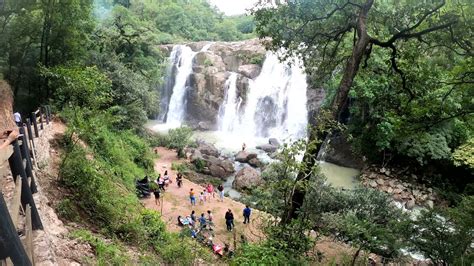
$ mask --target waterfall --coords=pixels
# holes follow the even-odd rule
[[[220,130],[226,133],[234,133],[251,137],[275,137],[281,140],[290,137],[294,139],[306,136],[307,116],[307,98],[306,93],[307,87],[306,76],[299,62],[290,65],[286,62],[280,62],[277,55],[268,51],[260,74],[256,79],[250,81],[246,105],[240,108],[240,99],[236,99],[236,89],[235,82],[237,75],[231,75],[226,83],[226,97],[219,116],[219,126]]]
[[[233,126],[237,124],[238,113],[242,100],[239,96],[237,99],[237,81],[238,73],[232,72],[225,84],[224,88],[226,92],[225,94],[224,103],[220,107],[219,111],[218,124],[220,131],[228,132],[232,132]]]
[[[167,77],[165,87],[168,86],[168,90],[164,89],[165,93],[164,98],[162,95],[162,106],[164,113],[162,121],[166,121],[166,124],[170,127],[179,127],[185,118],[186,110],[185,108],[186,104],[186,94],[190,86],[188,82],[188,78],[192,74],[194,58],[196,56],[197,52],[192,51],[190,47],[183,45],[175,45],[173,48],[170,58],[172,65]],[[214,43],[208,43],[199,51],[203,52],[207,51]]]
[[[167,114],[166,123],[173,126],[179,126],[183,120],[185,114],[186,98],[185,99],[186,92],[189,86],[188,81],[187,83],[188,78],[192,72],[193,61],[196,54],[190,47],[182,45],[178,45],[173,48],[173,53],[175,49],[179,56],[175,79],[171,97],[169,102],[169,106]]]

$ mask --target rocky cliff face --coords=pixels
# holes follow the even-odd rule
[[[186,98],[187,115],[186,120],[192,124],[196,125],[200,122],[209,125],[215,125],[220,107],[224,100],[226,91],[224,86],[227,79],[232,72],[238,73],[237,83],[238,91],[238,96],[245,102],[250,79],[253,79],[260,74],[261,66],[264,60],[266,51],[264,47],[259,40],[255,39],[238,42],[214,42],[206,51],[200,51],[210,42],[199,42],[185,44],[197,53],[194,59],[193,68],[193,72],[188,79],[188,83],[192,89],[188,91]],[[171,45],[161,47],[164,52],[170,54],[173,48]]]
[[[5,81],[1,80],[0,81],[0,135],[4,130],[14,128],[15,124],[14,125],[13,114],[13,95],[11,90],[9,86]]]

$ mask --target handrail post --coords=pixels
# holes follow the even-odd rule
[[[33,230],[44,229],[37,209],[32,195],[31,190],[28,184],[28,180],[27,175],[25,169],[23,165],[20,148],[16,139],[12,144],[14,151],[13,155],[9,159],[10,166],[12,173],[14,177],[20,174],[22,181],[22,190],[21,197],[22,207],[26,209],[26,204],[30,204],[32,211],[32,218]]]
[[[48,110],[47,106],[43,106],[43,108],[45,116],[46,124],[49,125],[50,119]]]
[[[20,130],[20,134],[19,138],[20,138],[22,142],[21,149],[22,158],[26,159],[26,167],[25,169],[27,176],[31,178],[31,183],[30,187],[31,191],[33,194],[37,192],[37,188],[35,180],[35,176],[33,172],[33,168],[31,159],[29,151],[28,142],[27,136],[25,135],[25,131],[23,127],[21,127]]]
[[[0,220],[0,259],[10,258],[14,265],[25,265],[29,266],[32,265],[18,235],[15,227],[12,221],[2,194],[0,192],[0,217],[2,217]]]
[[[36,138],[37,137],[39,137],[39,133],[38,128],[36,117],[36,112],[32,112],[31,115],[31,120],[33,123],[34,130]]]
[[[41,108],[38,108],[39,115],[40,121],[40,129],[43,130],[44,130],[43,119],[43,114]]]

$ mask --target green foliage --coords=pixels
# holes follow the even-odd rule
[[[93,249],[95,253],[96,257],[96,261],[97,265],[126,265],[132,263],[131,258],[126,255],[126,249],[121,245],[117,243],[113,242],[106,242],[101,238],[86,230],[76,230],[70,234],[72,238],[77,239],[84,242],[89,244]]]
[[[241,247],[238,251],[234,259],[232,260],[231,265],[304,265],[305,263],[304,259],[300,258],[294,258],[292,254],[283,252],[279,249],[271,245],[266,242],[259,244],[246,244]]]
[[[66,106],[80,106],[87,107],[91,109],[98,109],[103,108],[111,103],[111,82],[106,76],[95,67],[69,67],[60,66],[49,69],[45,68],[40,69],[42,76],[48,80],[50,88],[54,88],[55,91],[53,100],[58,109],[62,109]]]
[[[402,1],[362,1],[350,2],[339,0],[322,1],[296,0],[270,8],[255,10],[256,30],[260,37],[267,38],[268,47],[275,50],[283,48],[287,52],[284,57],[295,55],[302,59],[314,87],[328,88],[329,104],[334,100],[337,105],[327,104],[333,108],[341,108],[340,98],[333,98],[340,91],[344,103],[349,92],[350,119],[337,115],[340,120],[347,121],[357,149],[373,160],[383,158],[382,154],[390,153],[402,159],[410,158],[422,165],[433,163],[452,164],[453,152],[472,135],[473,93],[472,87],[473,73],[472,47],[471,43],[473,28],[473,5],[467,0],[456,0],[423,2],[406,0]],[[357,25],[362,20],[355,17],[364,18],[364,28]],[[345,110],[332,110],[340,115]],[[364,48],[357,50],[357,42]],[[367,9],[368,15],[362,15]]]
[[[177,171],[180,173],[182,173],[186,171],[187,171],[187,165],[184,163],[174,163],[173,161],[171,168],[172,170]]]
[[[167,141],[167,145],[165,145],[169,148],[176,149],[178,153],[178,157],[182,158],[185,157],[184,150],[187,146],[189,146],[191,142],[192,130],[191,128],[184,126],[174,129],[170,129],[168,134]]]
[[[79,220],[79,215],[78,215],[76,206],[70,199],[66,198],[62,200],[61,200],[56,207],[56,212],[58,216],[64,219],[75,222]]]
[[[467,142],[460,146],[454,151],[452,155],[454,162],[455,166],[464,166],[469,168],[470,169],[474,170],[474,138],[471,137]]]
[[[411,244],[411,249],[415,251],[420,252],[430,259],[436,264],[469,265],[474,262],[474,251],[472,244],[474,237],[474,197],[470,196],[463,199],[460,205],[452,209],[444,210],[425,210],[411,223],[411,230],[407,230],[407,236]]]
[[[193,161],[193,164],[198,172],[204,171],[203,170],[206,166],[207,164],[205,160],[203,159],[198,158]]]

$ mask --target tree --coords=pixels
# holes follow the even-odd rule
[[[387,51],[390,74],[396,76],[391,85],[400,89],[405,97],[404,104],[415,100],[417,96],[411,88],[411,81],[397,59],[406,51],[400,48],[406,44],[416,43],[423,45],[442,47],[439,51],[450,51],[472,57],[472,44],[459,32],[463,29],[472,30],[471,26],[464,24],[470,18],[461,11],[471,6],[468,2],[460,0],[447,3],[443,0],[428,2],[430,3],[409,0],[396,2],[368,0],[361,1],[335,0],[323,0],[319,1],[299,0],[280,5],[276,8],[261,9],[255,12],[257,23],[257,31],[261,37],[271,37],[267,45],[274,49],[285,48],[288,52],[287,56],[296,55],[302,58],[311,77],[321,84],[327,83],[335,74],[340,79],[329,108],[329,113],[321,113],[317,119],[318,123],[328,118],[342,122],[342,113],[346,108],[349,94],[361,67],[371,64],[371,55],[377,51]],[[305,190],[294,192],[294,197],[286,221],[297,216],[297,210],[303,205]],[[310,164],[314,164],[321,145],[306,150],[304,158]],[[331,131],[327,130],[311,131],[308,137],[312,140],[324,140]],[[472,115],[472,109],[442,117],[438,117],[431,122],[448,120],[454,117]],[[308,178],[306,172],[300,172],[298,179]],[[465,71],[466,76],[470,76],[469,71]]]
[[[183,126],[175,129],[170,129],[167,138],[167,147],[169,148],[176,149],[178,154],[178,157],[182,158],[186,156],[184,152],[184,150],[190,143],[190,139],[192,135],[192,129],[188,127]]]

